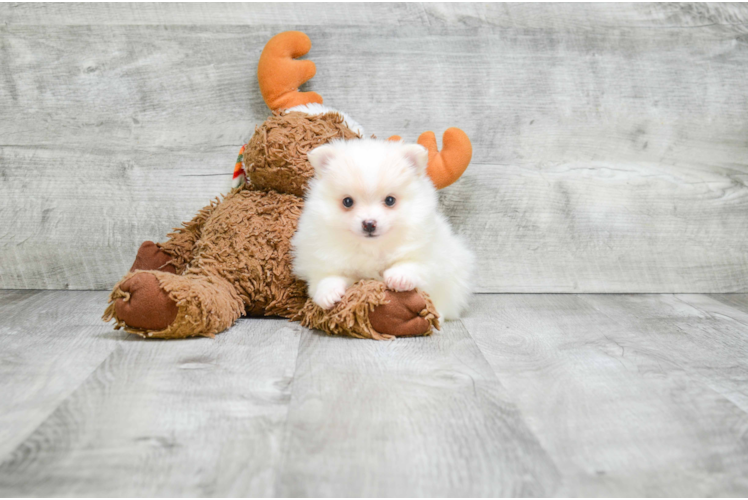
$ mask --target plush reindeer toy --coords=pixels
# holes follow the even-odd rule
[[[298,87],[315,75],[314,62],[294,60],[310,51],[311,43],[305,33],[285,32],[272,38],[263,50],[258,66],[258,77],[263,98],[273,113],[255,132],[249,143],[242,148],[241,161],[235,170],[234,189],[221,200],[217,199],[169,235],[166,242],[158,244],[148,241],[141,245],[132,268],[114,287],[104,317],[104,321],[115,320],[115,328],[150,338],[181,338],[193,336],[213,336],[230,327],[241,316],[281,316],[330,333],[364,338],[387,339],[399,336],[429,335],[439,325],[431,301],[422,291],[396,292],[387,289],[381,281],[362,280],[350,287],[341,301],[329,310],[322,310],[307,297],[306,284],[293,276],[291,266],[290,243],[303,207],[303,193],[314,172],[306,157],[307,152],[334,139],[355,140],[363,135],[361,127],[345,114],[323,106],[321,97],[313,92],[298,92]],[[442,151],[438,152],[433,132],[424,133],[417,141],[429,150],[428,174],[438,189],[455,182],[466,169],[471,157],[471,142],[460,129],[450,128],[444,134]]]

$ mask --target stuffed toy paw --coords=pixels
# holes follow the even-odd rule
[[[280,316],[330,334],[376,339],[430,335],[439,323],[433,304],[426,294],[417,290],[406,292],[389,291],[382,281],[361,280],[348,289],[340,302],[328,310],[321,309],[307,295],[306,284],[295,277],[291,270],[291,240],[304,204],[303,193],[314,172],[306,157],[309,151],[334,139],[350,140],[363,137],[363,128],[346,114],[323,106],[321,97],[313,92],[299,92],[298,87],[315,75],[316,69],[313,62],[295,60],[310,51],[311,43],[305,33],[285,32],[271,38],[263,51],[258,66],[258,78],[261,92],[272,113],[242,149],[234,172],[234,189],[220,200],[216,199],[168,236],[164,243],[145,242],[141,246],[130,271],[114,286],[103,319],[128,332],[150,338],[181,338],[195,336],[213,336],[228,328],[241,316]],[[441,153],[437,148],[434,133],[423,133],[418,141],[429,150],[428,173],[437,188],[446,187],[460,177],[469,164],[472,152],[470,142],[464,132],[451,127],[444,135]]]

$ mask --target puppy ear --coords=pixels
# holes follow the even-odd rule
[[[307,153],[307,158],[314,169],[316,174],[318,175],[322,173],[328,168],[330,164],[337,155],[338,151],[334,146],[327,144],[318,147]]]
[[[416,170],[419,175],[425,174],[428,163],[428,150],[419,144],[403,144],[400,148],[401,153],[407,162],[411,164]]]

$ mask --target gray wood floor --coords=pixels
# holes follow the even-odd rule
[[[527,495],[538,496],[689,496],[748,495],[748,295],[478,295],[464,320],[450,323],[434,337],[380,342],[327,337],[280,319],[244,320],[213,340],[145,341],[114,331],[99,320],[107,294],[97,291],[0,291],[0,496],[223,496],[240,495],[263,496],[450,496]]]

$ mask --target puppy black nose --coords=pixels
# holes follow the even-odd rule
[[[363,230],[368,233],[373,233],[376,229],[377,222],[374,220],[366,220],[362,222],[362,224]]]

